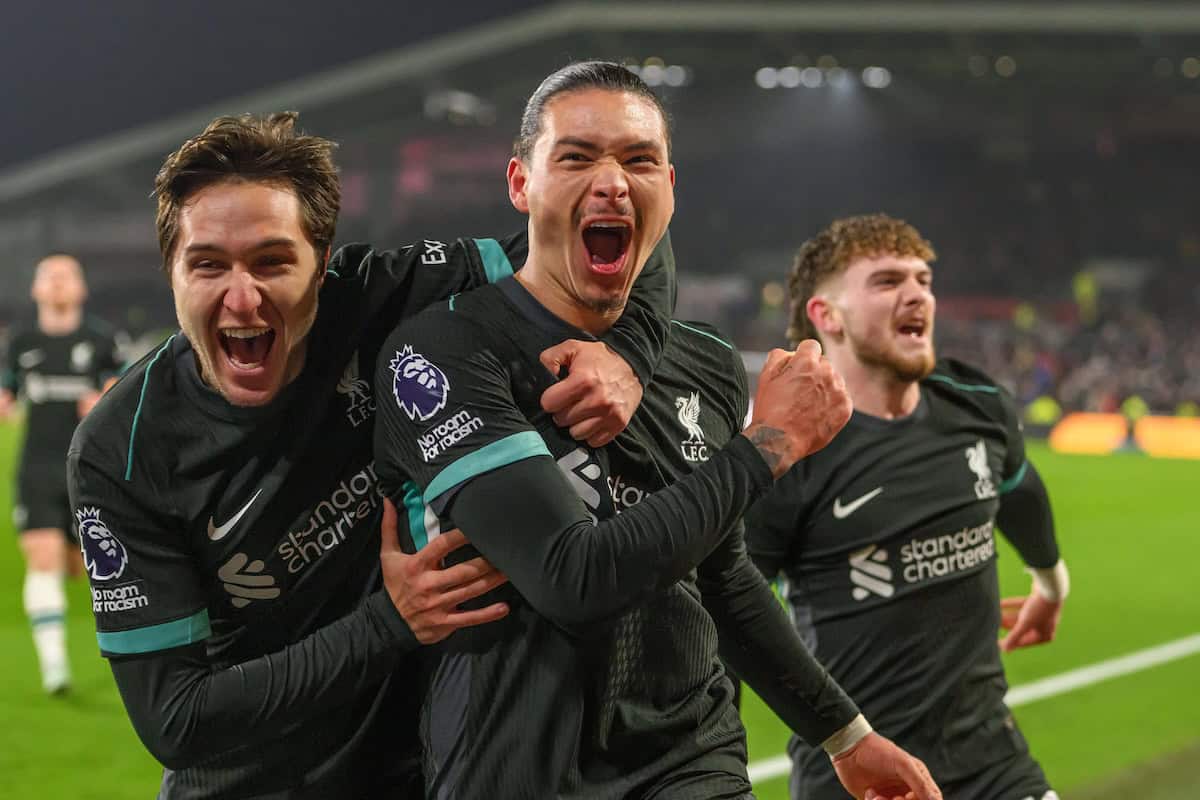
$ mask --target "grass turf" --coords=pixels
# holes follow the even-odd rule
[[[1200,506],[1194,499],[1200,467],[1196,462],[1156,460],[1130,453],[1104,457],[1060,455],[1032,443],[1029,454],[1050,489],[1062,552],[1072,571],[1072,589],[1055,643],[1015,652],[1005,658],[1009,682],[1014,686],[1200,632],[1200,600],[1193,587],[1196,570],[1191,546],[1200,530]],[[1107,797],[1105,786],[1118,785],[1130,775],[1145,775],[1146,783],[1129,796],[1147,800],[1180,796],[1175,787],[1189,785],[1200,797],[1200,766],[1181,757],[1164,761],[1157,770],[1130,770],[1170,753],[1192,752],[1200,743],[1200,700],[1193,688],[1200,666],[1200,654],[1020,707],[1014,713],[1053,785],[1068,799],[1086,787],[1088,797]],[[784,753],[787,731],[757,699],[751,699],[744,710],[752,761]],[[1009,595],[1027,593],[1030,582],[1016,553],[1002,540],[999,548],[1002,591]],[[785,777],[755,785],[760,800],[775,800],[787,797]]]
[[[1060,456],[1035,446],[1030,453],[1049,485],[1055,505],[1063,551],[1072,567],[1073,587],[1058,641],[1049,646],[1020,652],[1008,658],[1010,682],[1016,685],[1200,631],[1200,603],[1192,586],[1196,572],[1189,545],[1200,528],[1200,506],[1191,501],[1200,468],[1193,462],[1158,461],[1131,455],[1102,458]],[[4,721],[0,753],[4,797],[121,800],[154,796],[160,770],[137,739],[125,715],[106,663],[98,655],[85,581],[76,579],[70,586],[69,630],[74,692],[64,699],[43,696],[19,595],[23,569],[10,522],[11,491],[17,433],[12,425],[0,425],[0,536],[9,542],[0,552],[0,630],[0,720]],[[1192,689],[1200,659],[1193,657],[1024,706],[1016,712],[1036,755],[1066,799],[1103,800],[1126,797],[1154,800],[1199,794],[1200,701]],[[745,710],[752,761],[782,753],[787,731],[762,704],[751,698]],[[1006,593],[1027,592],[1028,583],[1013,552],[1002,545],[1001,574]],[[755,787],[761,800],[787,797],[782,777]]]

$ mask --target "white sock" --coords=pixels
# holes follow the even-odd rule
[[[49,693],[64,688],[70,683],[69,661],[67,657],[65,615],[67,606],[63,573],[51,571],[28,571],[26,575],[24,587],[24,606],[32,628],[33,638],[40,665],[43,686]]]

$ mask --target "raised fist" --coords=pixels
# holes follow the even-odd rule
[[[795,462],[825,447],[847,422],[852,414],[852,404],[842,378],[822,356],[820,344],[815,340],[804,340],[793,352],[777,349],[771,351],[760,375],[751,422],[744,433],[755,444],[777,478],[787,471]]]

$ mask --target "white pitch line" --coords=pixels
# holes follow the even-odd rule
[[[1072,670],[1010,689],[1005,698],[1007,706],[1015,707],[1062,694],[1107,680],[1147,669],[1200,652],[1200,633],[1126,655]],[[749,763],[748,770],[752,784],[789,774],[792,760],[786,755],[780,755]]]
[[[1039,680],[1032,683],[1010,689],[1004,701],[1011,707],[1015,707],[1091,685],[1106,680],[1146,669],[1200,652],[1200,633],[1157,646]]]
[[[752,785],[756,785],[761,782],[789,774],[792,764],[790,757],[784,754],[757,761],[748,765],[748,774]]]

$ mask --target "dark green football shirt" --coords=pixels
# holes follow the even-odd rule
[[[857,412],[827,448],[798,463],[746,517],[748,548],[766,577],[780,575],[797,630],[878,731],[926,762],[937,780],[959,779],[1027,747],[1002,700],[1007,688],[996,638],[1000,623],[994,524],[1002,496],[1021,481],[1027,468],[1018,412],[1010,396],[981,373],[958,362],[944,359],[920,385],[920,403],[911,415],[891,422]],[[794,739],[789,749],[794,759],[793,796],[803,798],[844,797],[825,752]]]
[[[81,426],[70,450],[71,494],[89,574],[100,650],[109,659],[135,728],[151,750],[167,767],[161,797],[363,797],[373,781],[417,752],[414,682],[392,674],[416,642],[381,586],[379,571],[381,499],[371,446],[376,402],[370,377],[383,339],[399,320],[434,302],[512,274],[510,263],[524,262],[524,235],[505,240],[424,241],[399,251],[376,251],[358,244],[340,249],[330,263],[302,374],[265,407],[235,408],[201,382],[190,343],[178,333],[130,369]],[[634,365],[653,365],[661,349],[651,320],[641,319],[615,343]],[[665,242],[650,280],[672,282],[669,244]],[[652,314],[639,305],[630,317]]]
[[[375,376],[380,408],[376,450],[380,477],[406,509],[414,549],[449,525],[461,527],[477,548],[512,580],[487,600],[505,599],[513,610],[502,623],[459,631],[425,652],[428,688],[422,726],[428,796],[466,799],[488,797],[741,797],[747,790],[744,735],[718,654],[718,619],[742,622],[762,609],[776,613],[785,636],[792,634],[767,586],[746,558],[737,522],[743,510],[771,481],[764,462],[740,432],[747,402],[745,377],[737,353],[707,328],[673,323],[663,358],[632,422],[614,444],[598,451],[574,441],[541,410],[538,397],[552,382],[536,354],[564,339],[588,336],[553,316],[513,279],[434,308],[402,325],[384,347]],[[827,736],[858,713],[819,669],[792,684],[798,715]],[[710,591],[718,610],[707,609]]]
[[[99,321],[85,316],[77,329],[68,334],[50,335],[35,327],[15,333],[9,344],[6,368],[0,375],[0,386],[19,395],[27,404],[25,432],[19,471],[23,479],[51,482],[60,487],[65,484],[65,461],[72,434],[79,422],[77,401],[85,395],[99,390],[106,379],[116,374],[121,364],[112,329]]]

